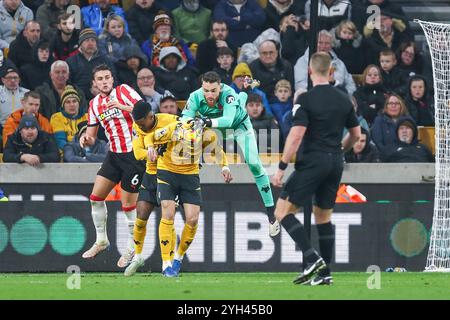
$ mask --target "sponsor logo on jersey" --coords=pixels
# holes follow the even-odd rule
[[[121,117],[121,113],[119,109],[117,108],[110,108],[112,109],[107,109],[100,113],[98,118],[102,121],[105,120],[107,121],[112,118],[117,118]]]

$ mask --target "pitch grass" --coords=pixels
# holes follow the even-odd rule
[[[81,274],[81,288],[77,290],[68,290],[66,284],[69,274],[0,274],[0,299],[133,299],[184,300],[261,300],[346,299],[380,299],[384,300],[401,299],[450,299],[450,274],[436,273],[381,273],[381,289],[368,290],[367,281],[370,275],[365,273],[333,273],[335,282],[332,286],[321,286],[313,287],[291,284],[297,274],[293,273],[189,273],[185,272],[178,278],[164,278],[158,273],[139,273],[132,277],[125,277],[121,274],[115,273],[91,273]]]

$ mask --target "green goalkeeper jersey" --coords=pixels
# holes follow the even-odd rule
[[[221,90],[218,101],[213,107],[209,107],[203,93],[203,89],[201,88],[191,93],[182,114],[182,118],[193,118],[197,115],[199,115],[213,119],[213,127],[218,128],[227,129],[225,128],[237,129],[242,122],[248,118],[248,115],[245,109],[245,105],[247,97],[246,93],[242,92],[238,95],[231,87],[225,84],[221,84]]]

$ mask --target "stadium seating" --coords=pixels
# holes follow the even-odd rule
[[[263,165],[267,165],[278,164],[282,156],[282,154],[280,153],[259,153],[260,158]]]
[[[433,155],[435,154],[435,127],[429,127],[419,126],[418,129],[418,138],[420,142],[424,144],[432,151]]]
[[[3,158],[3,153],[0,153],[0,163],[4,161],[2,160]]]
[[[186,104],[187,100],[177,100],[176,103],[179,110],[183,110]]]

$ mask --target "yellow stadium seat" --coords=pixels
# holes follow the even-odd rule
[[[226,153],[228,164],[238,164],[243,163],[239,154],[235,153]],[[211,164],[216,164],[216,162],[215,155],[213,155],[210,153],[204,153],[203,155],[203,159],[204,163]]]
[[[3,162],[3,153],[0,153],[0,163]]]
[[[227,159],[229,164],[238,164],[243,163],[243,162],[239,154],[235,153],[226,153]]]
[[[418,129],[418,140],[429,148],[433,154],[434,156],[435,152],[435,127],[423,126],[419,126]]]
[[[267,165],[278,164],[281,159],[282,155],[281,153],[259,153],[259,156],[263,165]]]
[[[178,100],[176,101],[177,107],[181,110],[183,110],[186,104],[187,100]]]

